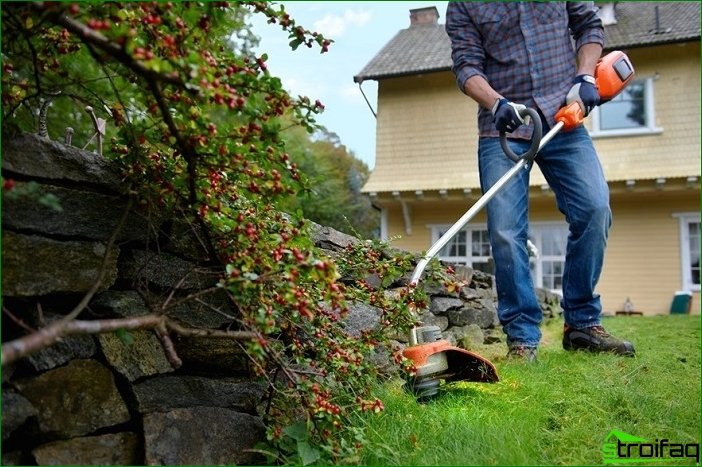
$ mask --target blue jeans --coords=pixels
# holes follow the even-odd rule
[[[590,136],[583,126],[571,131],[558,133],[539,153],[535,159],[555,195],[558,207],[569,225],[564,271],[562,279],[563,294],[562,305],[566,325],[579,329],[600,324],[601,307],[600,298],[594,291],[600,275],[611,221],[608,186]],[[528,216],[529,170],[523,169],[487,205],[488,227],[495,267],[495,277],[498,296],[498,316],[506,334],[509,345],[537,346],[541,337],[539,326],[542,320],[542,312],[536,297],[530,272],[527,246],[528,230]],[[505,156],[497,138],[482,137],[479,141],[479,166],[482,192],[487,191],[514,163]],[[510,148],[519,155],[527,150],[529,143],[522,140],[509,140]]]

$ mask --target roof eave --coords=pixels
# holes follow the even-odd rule
[[[410,76],[448,71],[452,70],[450,66],[443,66],[441,67],[427,68],[425,69],[409,70],[401,72],[363,75],[360,74],[353,77],[354,83],[361,83],[367,80],[376,80],[396,78]]]
[[[686,38],[679,38],[668,40],[659,41],[643,43],[639,41],[635,42],[627,43],[626,42],[613,45],[609,45],[605,44],[604,50],[609,51],[617,49],[634,49],[658,46],[678,44],[692,42],[700,42],[700,35]]]

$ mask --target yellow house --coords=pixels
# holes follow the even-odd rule
[[[636,68],[635,80],[618,98],[595,110],[585,123],[595,142],[610,187],[613,222],[603,271],[597,291],[602,297],[605,312],[632,310],[648,314],[668,314],[675,294],[692,294],[692,313],[700,313],[700,2],[618,2],[599,4],[606,34],[606,50],[624,50]],[[477,105],[458,90],[451,70],[450,43],[435,7],[410,10],[410,26],[398,32],[355,77],[353,81],[378,80],[375,168],[363,189],[382,212],[381,235],[395,246],[414,252],[426,251],[481,196],[477,167]],[[531,259],[535,285],[559,292],[568,228],[541,173],[535,166],[531,176],[530,239],[539,253]],[[488,272],[492,270],[485,215],[482,211],[439,253],[441,258]]]

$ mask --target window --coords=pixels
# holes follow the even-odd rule
[[[655,113],[653,91],[653,77],[641,80],[634,80],[616,97],[604,105],[596,107],[592,113],[592,128],[591,133],[593,137],[600,136],[616,136],[657,133],[663,131],[655,126]]]
[[[474,269],[490,274],[494,274],[492,263],[490,256],[490,247],[488,233],[485,228],[475,229],[466,229],[459,231],[447,245],[439,252],[439,256],[442,260],[450,263],[467,265]],[[433,243],[447,232],[449,227],[440,226],[432,228]]]
[[[682,275],[682,291],[700,291],[700,244],[701,240],[700,221],[700,217],[699,213],[685,213],[674,215],[679,218],[680,232],[681,259]]]
[[[532,278],[536,287],[544,288],[559,293],[562,291],[562,276],[564,269],[568,230],[567,225],[562,223],[538,223],[531,226],[529,234],[529,238],[536,248],[537,252],[537,257],[531,256],[531,262]]]
[[[536,287],[548,289],[559,293],[562,288],[562,276],[565,260],[565,251],[567,242],[568,228],[565,223],[532,223],[530,227],[529,239],[537,249],[537,255],[530,258],[530,265],[533,282]],[[439,253],[440,259],[450,263],[467,265],[478,271],[494,274],[493,262],[491,255],[488,233],[486,225],[478,225],[459,231],[455,236]],[[432,243],[436,241],[447,232],[450,226],[432,226]]]

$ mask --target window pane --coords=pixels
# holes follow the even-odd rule
[[[645,87],[643,82],[631,82],[627,88],[605,106],[600,106],[600,129],[604,130],[637,128],[646,126],[645,99]]]
[[[471,234],[471,252],[473,256],[479,256],[486,257],[491,255],[490,246],[488,234],[487,230],[473,230]]]
[[[440,256],[457,257],[465,257],[467,252],[466,249],[466,231],[459,231],[447,245],[441,250]],[[441,232],[441,237],[447,232]]]
[[[544,261],[542,266],[543,270],[543,287],[549,289],[562,289],[562,283],[563,261]]]

